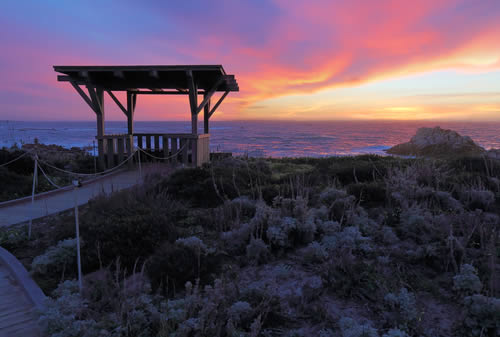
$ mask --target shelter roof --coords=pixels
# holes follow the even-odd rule
[[[58,75],[58,81],[63,81],[72,82],[76,84],[86,84],[112,91],[126,91],[144,89],[156,90],[167,89],[174,89],[182,91],[189,89],[189,79],[191,76],[198,89],[202,89],[206,91],[212,90],[216,85],[216,91],[240,91],[234,75],[227,75],[222,65],[120,65],[118,66],[54,66],[55,71],[64,75]]]

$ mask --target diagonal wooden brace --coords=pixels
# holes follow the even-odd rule
[[[216,91],[219,86],[225,81],[225,77],[221,77],[210,90],[209,92],[204,95],[204,98],[200,105],[198,107],[196,111],[196,114],[198,114],[210,100],[213,95]]]
[[[226,91],[219,99],[217,102],[211,110],[208,115],[208,118],[210,118],[214,113],[218,107],[222,102],[224,99],[229,93],[229,91]]]

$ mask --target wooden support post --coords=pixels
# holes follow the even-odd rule
[[[161,152],[160,151],[160,136],[158,135],[154,135],[154,151],[157,153]]]
[[[130,134],[126,136],[125,141],[127,156],[128,159],[132,154],[133,150],[133,135],[130,135]],[[133,167],[133,161],[131,158],[128,162],[129,169]]]
[[[163,153],[163,157],[168,157],[169,155],[169,150],[168,137],[164,136],[162,136],[162,141]]]
[[[151,135],[147,134],[149,135],[146,135],[146,149],[149,151],[151,151]]]
[[[192,134],[197,134],[198,132],[197,127],[198,118],[197,111],[198,106],[197,103],[197,86],[193,78],[193,75],[191,70],[187,71],[187,79],[189,91],[189,99],[191,112],[192,130]]]
[[[133,134],[133,121],[135,110],[136,101],[137,95],[129,91],[127,91],[127,116],[128,134]]]
[[[124,159],[124,138],[118,138],[117,141],[118,163],[118,164],[122,163],[122,162]]]
[[[104,91],[100,88],[96,88],[86,85],[89,92],[89,96],[91,97],[94,110],[96,114],[97,122],[98,151],[99,155],[99,163],[101,168],[104,169],[105,165],[104,155],[107,144],[105,139],[99,138],[105,136],[105,122],[104,99]],[[108,161],[109,164],[109,158]]]
[[[194,138],[196,139],[191,139],[191,143],[192,161],[192,165],[193,167],[197,167],[198,165],[198,138]]]
[[[210,103],[210,98],[206,104],[205,103],[204,110],[204,133],[207,134],[209,133],[209,121]],[[204,96],[205,99],[206,95],[206,93]]]
[[[172,157],[175,153],[175,157],[172,158],[172,161],[177,162],[178,160],[178,153],[177,155],[178,149],[178,138],[171,138],[171,148],[172,154],[171,152]]]
[[[113,138],[109,138],[107,141],[107,162],[108,168],[111,168],[115,166],[114,163],[114,140]]]
[[[144,136],[141,135],[137,136],[137,143],[138,148],[142,149],[143,147],[143,137]]]
[[[181,144],[180,143],[182,150],[182,162],[187,165],[188,163],[188,153],[189,139],[185,138],[181,138],[180,140]]]

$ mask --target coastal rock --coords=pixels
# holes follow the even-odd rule
[[[420,156],[431,156],[436,157],[456,155],[476,155],[486,153],[485,149],[478,145],[468,136],[462,136],[458,133],[452,130],[443,129],[438,126],[433,128],[419,128],[416,133],[409,142],[405,143],[399,144],[385,151],[390,154]]]

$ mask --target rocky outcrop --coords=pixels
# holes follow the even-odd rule
[[[487,150],[476,144],[469,136],[463,136],[452,130],[443,129],[438,126],[433,128],[419,128],[416,133],[409,142],[405,143],[399,144],[385,151],[390,154],[416,156],[443,157],[461,155],[475,155],[484,154]]]

